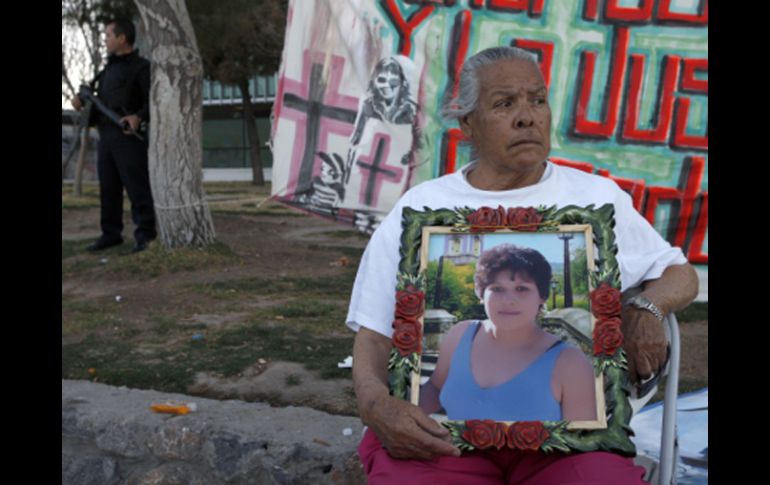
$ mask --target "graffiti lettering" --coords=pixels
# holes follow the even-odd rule
[[[515,12],[528,11],[528,14],[532,17],[537,17],[541,15],[544,7],[544,0],[487,0],[487,8],[494,11],[509,12]],[[483,3],[481,2],[473,2],[476,3]]]
[[[450,48],[448,65],[450,82],[452,86],[452,98],[457,96],[459,86],[460,74],[467,54],[472,20],[472,13],[468,10],[463,10],[456,15],[454,26],[452,30],[452,42]]]
[[[463,10],[456,15],[452,32],[449,56],[449,61],[447,65],[452,98],[456,97],[458,93],[461,70],[468,51],[470,32],[472,21],[472,12],[468,10]],[[463,135],[460,129],[446,129],[442,134],[442,159],[439,165],[439,171],[441,175],[454,172],[456,165],[457,146]]]
[[[517,47],[534,52],[538,57],[538,63],[546,84],[546,88],[550,91],[551,71],[553,56],[554,46],[552,42],[548,42],[525,39],[516,39],[510,43],[512,46]]]
[[[693,208],[697,195],[699,191],[705,170],[705,160],[701,157],[688,157],[684,161],[680,178],[680,189],[681,197],[679,215],[679,220],[673,240],[675,245],[683,247],[685,242],[693,212]]]
[[[702,249],[708,224],[708,191],[704,191],[698,198],[694,212],[698,214],[697,221],[692,238],[691,242],[689,242],[688,260],[694,264],[708,264],[708,254],[702,252]]]
[[[399,45],[398,50],[399,54],[406,56],[410,56],[412,48],[412,36],[415,29],[429,17],[434,11],[436,7],[432,5],[423,6],[413,13],[409,18],[405,20],[398,7],[395,0],[380,0],[380,3],[393,24],[396,28],[399,38]]]
[[[599,7],[599,0],[586,0],[584,6],[583,19],[588,21],[592,21],[597,19]]]
[[[634,7],[621,7],[618,0],[605,0],[602,23],[613,23],[625,25],[632,24],[646,24],[650,22],[661,25],[700,26],[708,24],[708,0],[702,0],[695,13],[671,12],[671,0],[642,0],[641,5]],[[587,21],[596,21],[599,15],[599,0],[585,0],[582,18]]]
[[[691,226],[690,221],[702,178],[704,170],[704,160],[700,157],[688,157],[683,164],[680,179],[680,185],[678,189],[667,187],[651,187],[647,198],[645,216],[652,224],[655,218],[655,212],[662,201],[666,201],[671,204],[671,213],[678,213],[678,217],[670,217],[667,232],[667,239],[675,246],[684,247],[686,237]]]
[[[691,100],[689,98],[677,97],[675,107],[675,122],[674,131],[671,142],[671,148],[677,149],[691,149],[707,151],[708,147],[708,127],[705,134],[701,136],[687,134],[686,129]]]
[[[644,73],[645,56],[634,54],[631,58],[631,71],[629,83],[629,93],[626,106],[622,134],[619,141],[631,141],[643,143],[652,143],[665,144],[671,127],[674,102],[674,91],[676,87],[679,74],[680,59],[675,56],[666,56],[663,62],[664,66],[659,84],[658,101],[653,120],[657,120],[657,126],[649,131],[637,128],[641,99],[641,90]]]
[[[457,2],[457,0],[403,0],[405,4],[422,5],[428,3],[432,3],[437,4],[440,6],[453,7]]]
[[[574,111],[574,124],[572,132],[579,137],[608,139],[614,131],[617,121],[621,87],[624,80],[627,61],[626,53],[629,40],[629,32],[627,27],[616,27],[613,43],[610,74],[607,83],[609,87],[609,95],[604,97],[602,110],[604,121],[591,121],[587,119],[588,106],[591,94],[597,54],[595,52],[587,51],[581,53],[580,68],[578,73],[576,90],[579,94]]]
[[[651,19],[654,0],[642,0],[641,5],[636,7],[622,7],[618,5],[619,0],[606,0],[604,16],[605,21],[620,21],[626,23],[635,23],[639,24],[648,23]]]
[[[685,97],[677,97],[675,109],[675,125],[671,141],[671,147],[675,149],[693,149],[706,151],[708,148],[708,128],[706,128],[706,133],[702,136],[686,134],[686,130],[690,109],[690,99]],[[680,87],[680,91],[701,95],[708,94],[708,79],[701,80],[695,77],[696,72],[707,72],[708,68],[708,59],[695,59],[687,58],[683,60],[683,72]]]
[[[455,172],[456,166],[457,149],[460,141],[464,138],[464,136],[461,130],[456,128],[452,128],[445,131],[442,138],[441,151],[441,158],[443,162],[439,164],[439,175],[442,175]]]
[[[599,169],[597,173],[601,176],[609,178],[617,183],[620,187],[631,195],[632,199],[632,204],[635,209],[641,213],[642,209],[642,205],[645,193],[645,181],[642,179],[632,179],[612,176],[609,171],[605,169]]]
[[[523,11],[528,9],[529,5],[529,0],[487,0],[487,8],[491,10],[504,11]]]
[[[554,157],[548,157],[551,161],[557,164],[577,169],[583,171],[587,173],[594,173],[594,165],[590,163],[586,162],[575,161],[562,158]]]
[[[671,244],[681,247],[692,264],[708,264],[708,254],[701,253],[708,221],[707,212],[707,190],[698,195],[705,169],[705,160],[701,157],[688,157],[684,160],[678,188],[654,186],[645,188],[645,180],[614,177],[605,169],[599,169],[596,173],[614,181],[631,196],[634,208],[641,213],[650,224],[655,224],[657,207],[663,202],[671,204],[672,216],[667,219],[667,226],[664,232],[666,238]],[[548,157],[553,163],[577,169],[589,173],[594,173],[594,167],[591,163],[577,161],[556,157]],[[692,220],[693,214],[697,214],[697,221]]]
[[[708,0],[701,0],[698,10],[701,13],[689,14],[671,12],[670,8],[671,0],[659,0],[659,4],[657,10],[657,18],[662,24],[671,25],[708,25]]]
[[[708,93],[708,80],[701,80],[696,78],[695,75],[697,71],[708,72],[708,59],[697,59],[685,58],[683,61],[683,72],[680,86],[680,90],[684,92],[690,92],[699,94]]]

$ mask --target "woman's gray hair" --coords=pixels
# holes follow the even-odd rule
[[[441,110],[442,117],[448,121],[457,120],[471,113],[477,108],[479,99],[479,86],[478,73],[481,67],[503,60],[523,60],[530,61],[537,67],[537,59],[535,55],[521,48],[504,46],[487,48],[466,60],[461,71],[458,96],[445,102]]]

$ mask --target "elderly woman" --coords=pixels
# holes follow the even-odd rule
[[[543,330],[537,323],[537,315],[548,297],[552,268],[543,255],[534,249],[502,244],[485,251],[478,261],[475,277],[476,294],[482,299],[487,317],[485,321],[463,321],[454,326],[443,339],[436,368],[430,379],[420,390],[420,407],[430,414],[443,407],[450,420],[489,419],[500,421],[554,420],[596,420],[595,384],[592,365],[582,351],[563,342],[557,337]]]
[[[448,430],[429,417],[420,407],[389,395],[387,373],[395,292],[398,267],[402,209],[498,206],[517,207],[613,204],[622,291],[641,286],[642,292],[623,312],[623,330],[631,380],[643,379],[662,368],[666,355],[666,338],[661,323],[662,315],[685,308],[697,295],[697,276],[680,250],[668,244],[632,206],[631,198],[611,180],[553,164],[547,159],[550,149],[551,114],[546,87],[535,58],[524,50],[510,47],[494,47],[468,58],[462,68],[458,97],[447,102],[443,115],[456,120],[472,146],[473,162],[457,172],[417,185],[406,192],[374,233],[363,256],[352,293],[347,325],[358,333],[355,340],[353,378],[361,419],[369,428],[358,449],[370,483],[507,483],[547,485],[562,483],[623,484],[640,483],[643,470],[627,458],[600,451],[568,455],[518,452],[510,449],[498,452],[472,452],[460,457],[460,451],[452,445]]]

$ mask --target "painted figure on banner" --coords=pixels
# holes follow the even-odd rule
[[[401,63],[410,63],[409,69],[413,69],[410,59],[402,56],[384,58],[379,61],[370,80],[368,90],[369,96],[362,101],[357,115],[355,130],[351,139],[351,150],[348,155],[347,165],[348,169],[348,183],[351,170],[354,163],[358,146],[371,140],[371,129],[377,129],[378,122],[399,125],[412,125],[416,117],[417,105],[411,98],[410,91],[410,84]],[[402,165],[408,165],[409,152],[401,160]],[[370,129],[364,137],[366,127]]]
[[[378,207],[389,206],[409,188],[410,173],[413,168],[411,161],[417,142],[416,124],[418,107],[413,90],[416,86],[414,75],[415,70],[413,62],[404,56],[393,56],[381,59],[377,64],[370,79],[366,97],[360,103],[346,163],[346,194],[345,205],[355,209],[355,225],[361,231],[371,233],[384,215],[371,212]]]
[[[318,152],[318,156],[322,163],[322,175],[314,180],[313,186],[300,202],[307,203],[315,211],[335,216],[340,207],[354,211],[354,225],[363,232],[371,233],[384,215],[376,212],[378,207],[392,205],[408,187],[412,156],[417,143],[416,128],[418,106],[414,99],[414,66],[411,60],[402,56],[390,56],[380,60],[376,65],[369,81],[366,96],[361,99],[356,117],[355,127],[344,163],[339,154]]]
[[[335,217],[341,202],[344,196],[344,187],[343,182],[345,171],[344,161],[338,154],[334,153],[330,155],[322,152],[318,152],[318,156],[322,162],[320,175],[314,177],[310,190],[297,198],[298,202],[309,206],[316,212],[329,216]]]

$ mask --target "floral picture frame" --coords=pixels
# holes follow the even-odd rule
[[[593,346],[595,374],[604,381],[604,407],[603,426],[587,429],[566,421],[527,421],[507,422],[487,420],[443,421],[442,425],[449,429],[455,445],[462,450],[511,448],[547,452],[565,452],[608,451],[627,456],[636,455],[629,423],[632,413],[628,398],[630,389],[620,324],[621,299],[620,278],[614,232],[614,208],[610,203],[600,207],[586,206],[508,208],[496,207],[415,210],[409,207],[403,209],[399,268],[393,326],[392,347],[388,368],[391,393],[395,396],[415,403],[419,392],[420,357],[422,350],[426,283],[425,272],[421,270],[421,253],[423,242],[423,229],[427,227],[447,227],[456,232],[491,232],[499,230],[522,232],[555,231],[561,225],[590,224],[593,242],[598,254],[594,256],[594,267],[589,276],[591,283],[591,311],[595,319]]]

